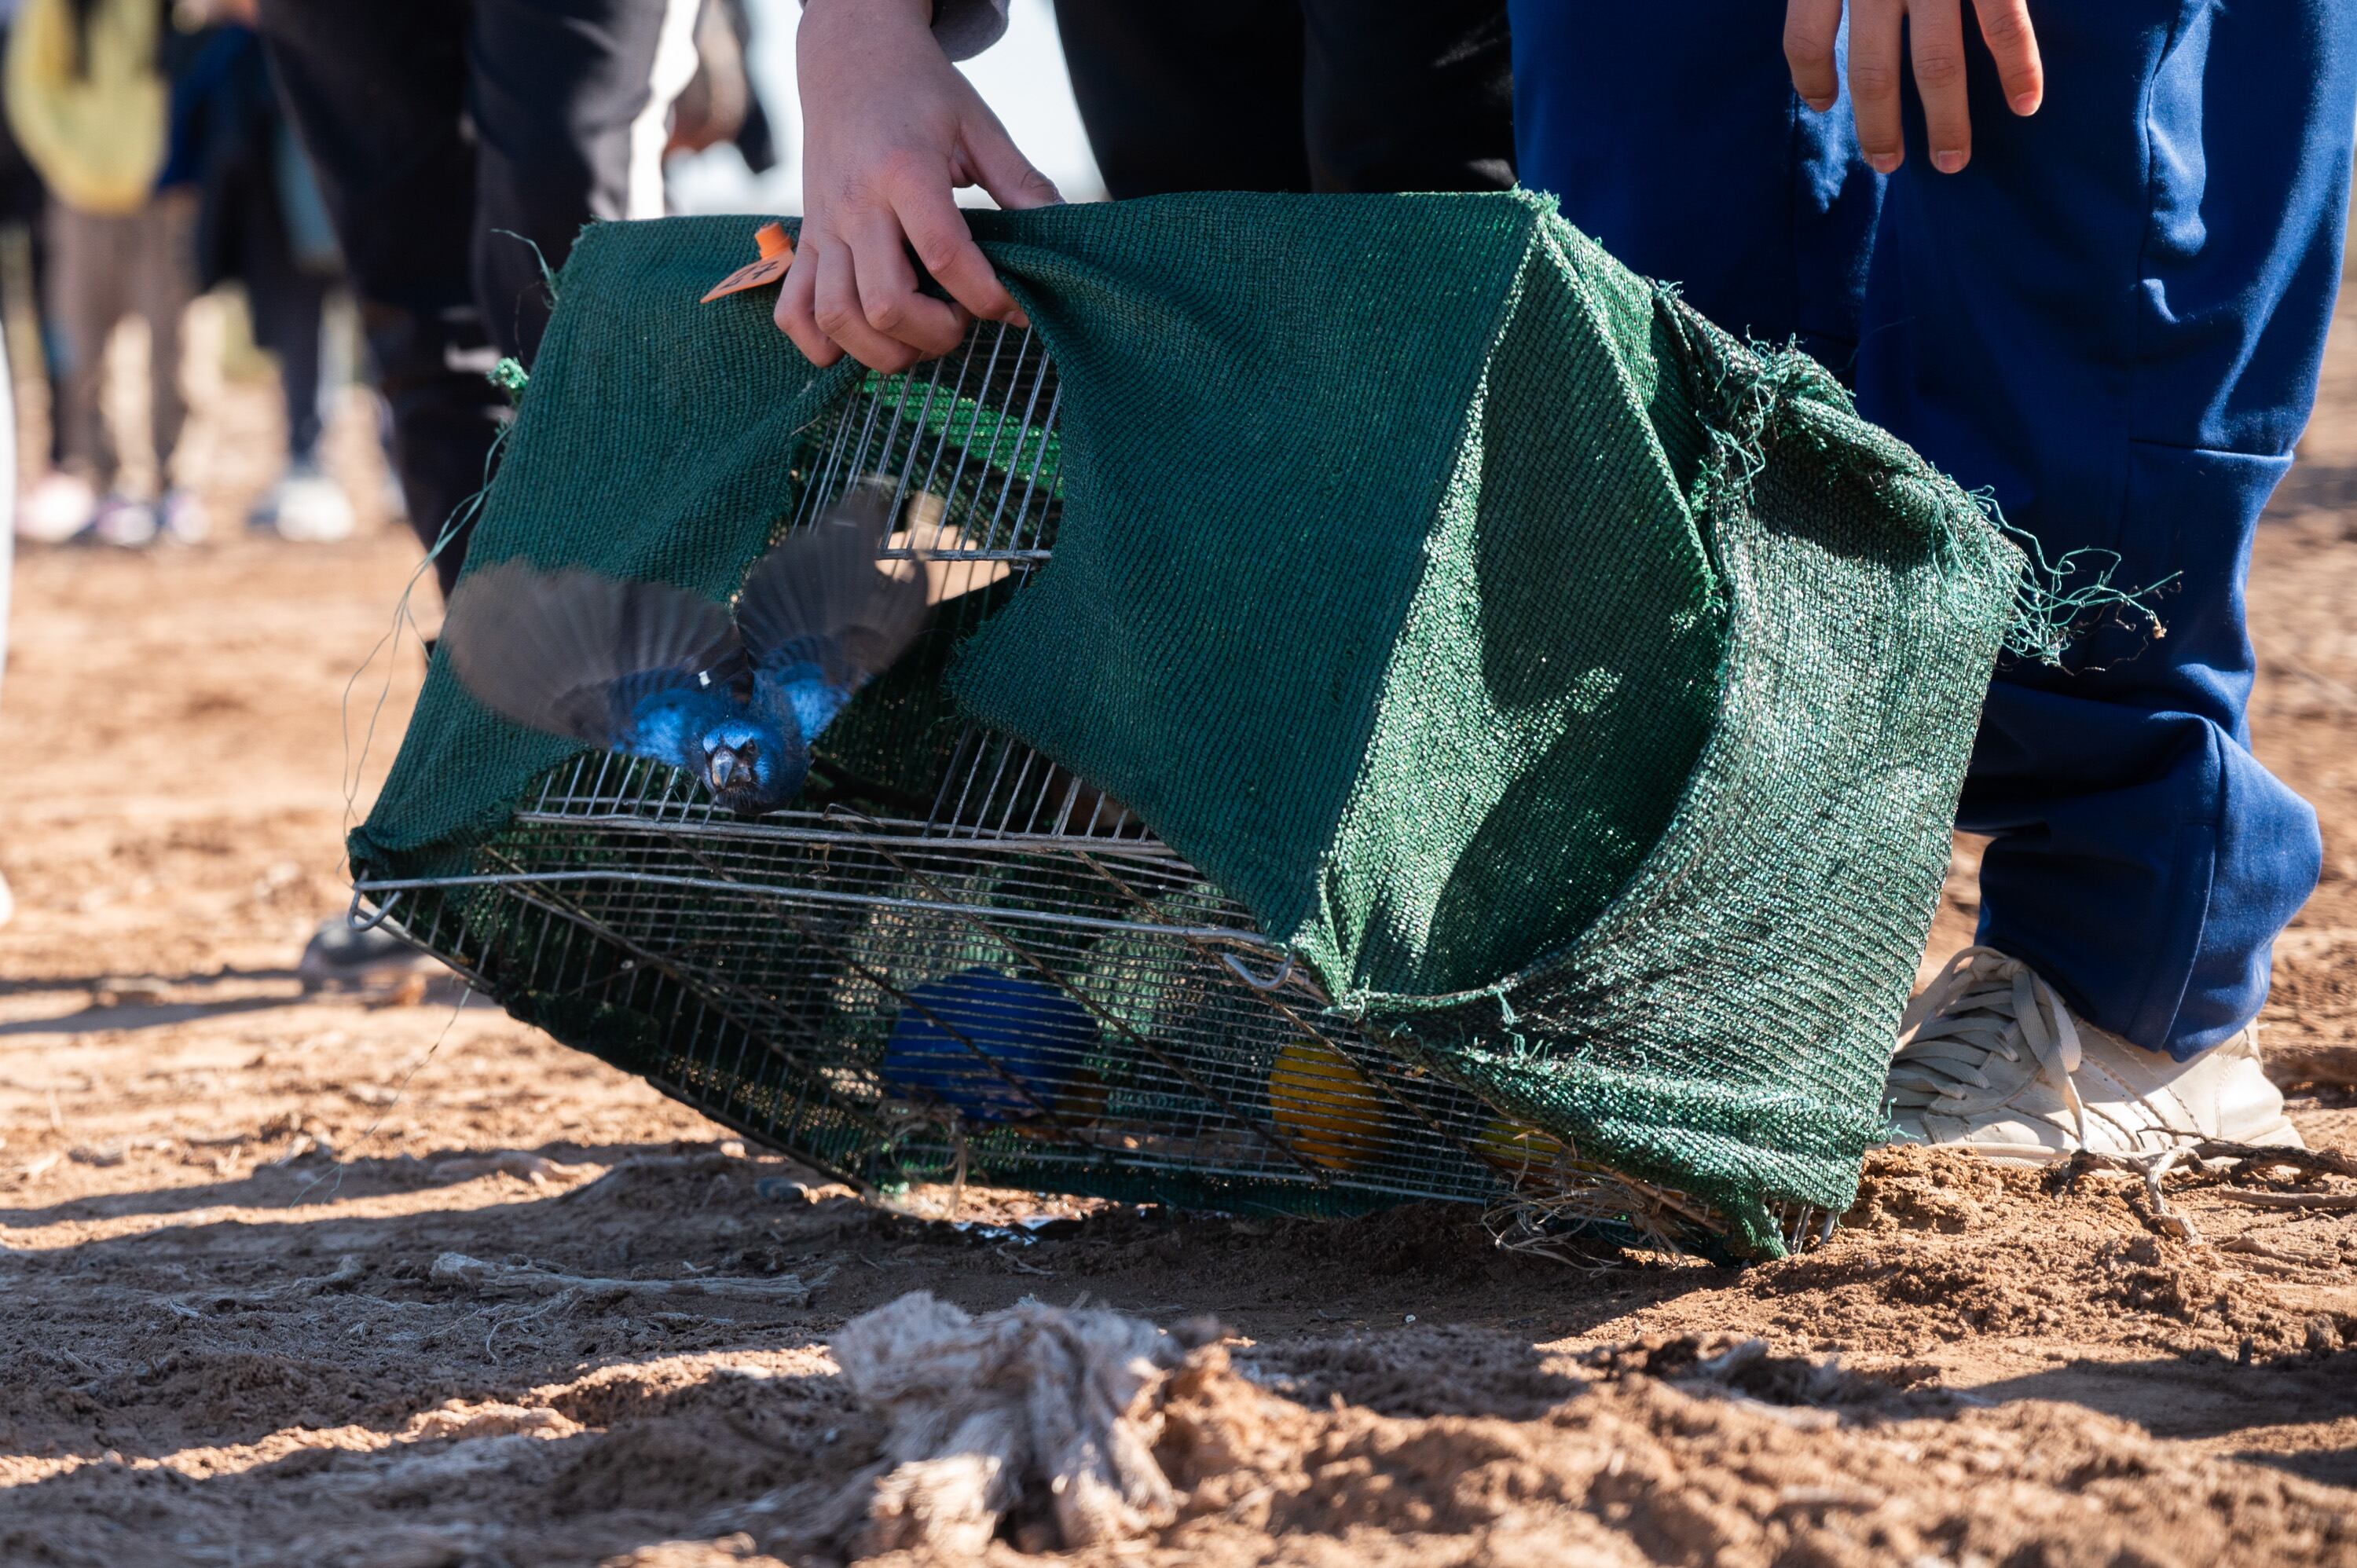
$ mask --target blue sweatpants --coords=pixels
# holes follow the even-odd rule
[[[2163,639],[2112,622],[2083,633],[2061,671],[2008,660],[1991,684],[1960,811],[1961,827],[1995,835],[1983,862],[1980,940],[2029,961],[2093,1023],[2181,1059],[2233,1036],[2265,1002],[2273,940],[2314,888],[2321,856],[2314,811],[2252,757],[2245,714],[2254,670],[2243,596],[2255,527],[2309,413],[2339,278],[2357,103],[2357,0],[2031,0],[2048,90],[2036,116],[2011,115],[1965,0],[1973,160],[1954,177],[1934,172],[1910,82],[1905,164],[1885,181],[1857,157],[1847,100],[1813,114],[1789,87],[1778,0],[1699,0],[1627,7],[1577,0],[1512,0],[1519,175],[1631,268],[1682,284],[1685,299],[1731,332],[1803,346],[1854,383],[1860,409],[1972,489],[1986,487],[2052,559],[2086,546],[2118,553],[2117,585],[2158,585]]]

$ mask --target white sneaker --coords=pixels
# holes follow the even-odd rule
[[[97,507],[97,496],[90,481],[71,473],[53,470],[46,474],[25,493],[16,516],[16,531],[19,537],[41,543],[60,543],[75,536],[91,524]]]
[[[1914,1026],[1904,1034],[1887,1079],[1886,1106],[1903,1141],[1952,1147],[1999,1160],[2035,1164],[2061,1161],[2080,1150],[2137,1156],[2183,1147],[2199,1139],[2298,1146],[2302,1140],[2285,1115],[2282,1094],[2263,1074],[2252,1030],[2183,1063],[2076,1020],[2052,988],[2022,961],[1990,948],[1970,946],[1958,953],[1908,1012]]]
[[[157,509],[153,503],[111,493],[98,507],[89,525],[89,535],[100,542],[125,549],[143,548],[156,542],[160,525]]]
[[[211,532],[210,511],[201,499],[189,489],[176,487],[166,492],[158,507],[163,534],[178,543],[197,544],[206,540]]]
[[[252,526],[273,528],[283,539],[299,542],[332,542],[350,537],[355,528],[354,509],[339,485],[315,467],[291,467],[257,508],[250,521]]]

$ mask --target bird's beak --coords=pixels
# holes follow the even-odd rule
[[[739,758],[733,748],[723,746],[715,747],[708,756],[707,769],[711,784],[716,788],[726,788],[735,779],[739,768]]]

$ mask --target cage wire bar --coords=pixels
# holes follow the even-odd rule
[[[1332,1015],[1315,979],[1119,803],[1015,741],[963,723],[941,692],[950,652],[1051,556],[1060,505],[1060,393],[1054,366],[1029,330],[981,322],[955,353],[901,376],[870,375],[799,440],[777,536],[807,526],[862,478],[889,478],[898,522],[881,554],[932,574],[942,600],[918,646],[830,728],[803,799],[754,822],[716,810],[693,777],[640,759],[587,754],[551,771],[461,875],[361,881],[357,899],[517,1013],[634,1072],[724,1124],[867,1190],[952,1179],[1222,1209],[1342,1214],[1421,1198],[1482,1204],[1502,1245],[1544,1251],[1569,1230],[1708,1251],[1726,1229],[1698,1202],[1611,1172],[1391,1051],[1366,1027]],[[1788,1240],[1804,1245],[1830,1230],[1831,1217],[1795,1208],[1783,1215]]]

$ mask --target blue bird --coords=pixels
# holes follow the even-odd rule
[[[441,639],[455,672],[479,703],[520,725],[685,769],[702,779],[716,803],[746,818],[781,808],[799,794],[811,764],[811,746],[864,683],[899,659],[921,628],[931,600],[921,564],[889,571],[877,563],[892,515],[890,486],[873,481],[857,486],[810,529],[791,534],[751,568],[731,614],[728,607],[666,585],[620,581],[577,568],[546,573],[512,560],[470,574],[453,592]]]
[[[1051,1109],[1078,1077],[1099,1041],[1098,1023],[1085,1007],[1051,984],[977,966],[925,983],[908,992],[883,1053],[880,1070],[897,1087],[933,1097],[976,1122],[1022,1121]]]

